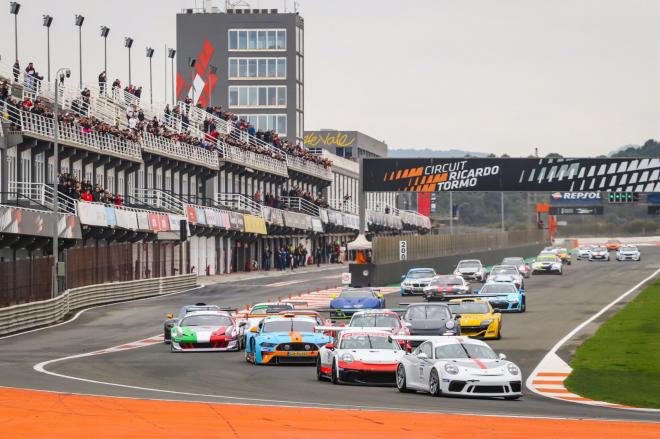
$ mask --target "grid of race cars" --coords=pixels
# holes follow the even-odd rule
[[[400,303],[398,308],[387,307],[386,299],[377,288],[342,288],[331,300],[328,308],[309,309],[304,302],[289,301],[260,303],[242,311],[201,303],[183,306],[177,315],[168,314],[164,326],[164,338],[172,352],[226,351],[245,352],[246,361],[254,365],[310,364],[315,366],[317,380],[337,384],[395,385],[400,392],[424,392],[435,396],[445,395],[517,399],[522,396],[522,371],[503,354],[496,354],[484,340],[502,338],[503,313],[521,313],[526,311],[525,279],[543,273],[563,275],[565,266],[572,263],[573,254],[564,247],[546,247],[536,258],[506,257],[497,265],[487,268],[478,260],[461,260],[451,274],[438,274],[433,268],[413,268],[401,277],[400,296],[422,295],[423,302]],[[573,252],[578,260],[609,261],[613,251],[617,261],[641,261],[638,247],[611,240],[604,245],[581,246]],[[343,318],[349,322],[338,323]]]

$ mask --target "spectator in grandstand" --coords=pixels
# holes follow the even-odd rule
[[[254,196],[254,201],[260,204],[261,204],[262,200],[262,196],[260,191],[258,190],[257,190]]]
[[[105,94],[106,85],[107,81],[106,71],[102,71],[99,75],[98,77],[99,89],[100,94],[103,95]]]
[[[0,83],[0,102],[3,103],[6,101],[9,96],[10,91],[10,87],[9,82],[5,80],[1,85]]]
[[[13,65],[13,70],[14,82],[18,82],[18,80],[20,73],[20,66],[18,58]]]
[[[32,62],[29,62],[25,70],[26,78],[26,86],[31,92],[36,92],[37,86],[36,88],[37,73]]]

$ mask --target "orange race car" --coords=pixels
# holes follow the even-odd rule
[[[608,250],[611,251],[617,251],[619,250],[621,246],[621,242],[615,239],[611,239],[607,241],[605,245]]]

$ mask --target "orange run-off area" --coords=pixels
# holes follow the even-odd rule
[[[245,406],[225,404],[176,402],[75,395],[4,388],[0,390],[0,437],[7,438],[27,437],[32,438],[95,438],[116,437],[139,438],[157,437],[182,438],[305,438],[313,437],[358,438],[519,438],[637,438],[660,437],[660,424],[572,420],[553,420],[398,412],[288,408],[268,406]]]

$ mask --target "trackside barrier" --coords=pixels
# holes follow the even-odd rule
[[[51,324],[61,320],[72,311],[96,305],[161,295],[193,288],[197,283],[197,274],[187,274],[183,275],[131,281],[100,284],[71,289],[53,299],[17,305],[0,309],[0,336]]]

